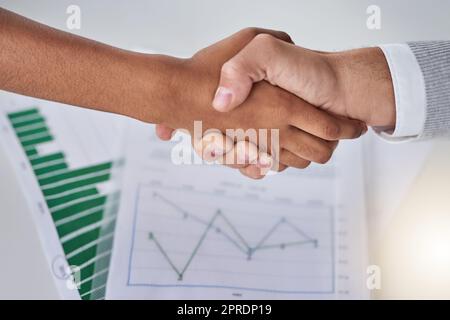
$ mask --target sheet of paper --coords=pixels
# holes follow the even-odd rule
[[[13,164],[35,222],[57,287],[62,298],[71,299],[100,299],[104,297],[107,278],[119,196],[118,186],[113,174],[120,168],[120,163],[115,162],[121,150],[122,118],[106,114],[1,92],[0,101],[0,119],[1,139]]]
[[[260,181],[254,181],[241,176],[237,171],[216,165],[177,165],[171,162],[171,155],[178,154],[181,144],[189,144],[189,138],[180,134],[170,142],[161,142],[154,136],[152,126],[134,123],[128,131],[126,141],[126,168],[124,173],[121,199],[110,273],[107,288],[107,298],[116,299],[226,299],[230,298],[263,299],[368,298],[366,287],[367,241],[360,143],[342,143],[334,161],[324,166],[312,166],[306,170],[291,169]]]

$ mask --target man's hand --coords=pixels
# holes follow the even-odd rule
[[[380,48],[367,48],[335,53],[326,53],[309,50],[278,39],[268,34],[262,34],[257,36],[242,50],[235,56],[224,64],[221,71],[221,78],[213,104],[214,108],[219,111],[229,111],[241,104],[247,99],[254,83],[264,80],[288,91],[316,106],[331,113],[360,120],[371,126],[389,127],[393,128],[395,124],[395,106],[392,82],[388,65]]]
[[[282,33],[259,29],[246,29],[199,52],[183,64],[183,69],[177,80],[179,103],[179,108],[157,127],[157,134],[164,139],[170,138],[172,128],[183,128],[193,133],[193,124],[195,120],[203,120],[203,129],[216,128],[225,133],[226,129],[278,129],[281,149],[278,158],[274,159],[282,164],[281,168],[288,166],[304,168],[312,161],[323,163],[330,159],[338,139],[359,137],[365,130],[365,125],[358,121],[333,116],[321,110],[288,92],[264,82],[255,85],[249,97],[243,102],[241,107],[232,112],[224,113],[211,110],[210,106],[219,78],[222,65],[234,56],[257,36],[263,32],[284,41],[290,39]],[[214,155],[220,154],[229,150],[215,150]]]

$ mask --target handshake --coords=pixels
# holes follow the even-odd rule
[[[288,167],[305,168],[312,162],[325,163],[330,159],[340,139],[352,139],[360,137],[367,131],[367,126],[374,126],[387,130],[394,128],[396,119],[393,87],[388,65],[380,48],[368,48],[332,53],[313,51],[294,45],[288,35],[282,32],[252,28],[248,28],[196,53],[192,58],[185,60],[169,58],[167,63],[173,66],[175,76],[170,80],[173,103],[165,116],[161,117],[155,130],[160,139],[169,140],[176,129],[184,129],[190,132],[194,149],[205,160],[215,160],[227,166],[239,169],[242,174],[255,179],[263,178],[269,170],[282,171]]]
[[[329,160],[340,139],[354,139],[365,133],[368,126],[375,126],[385,130],[394,130],[396,121],[394,90],[389,67],[381,48],[368,48],[332,53],[313,51],[294,45],[287,33],[262,29],[248,28],[196,53],[192,58],[182,59],[161,55],[150,55],[120,49],[45,26],[0,8],[0,23],[3,29],[0,35],[0,74],[0,89],[26,95],[124,115],[157,125],[156,132],[161,139],[169,140],[176,129],[186,130],[191,134],[194,149],[205,160],[213,160],[239,170],[243,174],[252,178],[262,178],[269,170],[282,171],[288,167],[305,168],[312,162],[324,163]]]

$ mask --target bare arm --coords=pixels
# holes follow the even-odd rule
[[[181,60],[165,56],[139,54],[116,48],[45,26],[0,8],[0,89],[40,98],[94,109],[122,114],[152,122],[159,122],[164,118],[162,114],[170,103],[169,92]]]

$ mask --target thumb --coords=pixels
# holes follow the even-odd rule
[[[248,62],[245,56],[238,57],[240,58],[235,57],[223,65],[221,72],[220,80],[212,105],[217,111],[224,112],[230,111],[244,102],[248,96],[251,90],[254,81],[250,74],[253,71],[247,67]],[[258,81],[263,79],[259,79]]]
[[[288,43],[268,34],[259,34],[235,56],[223,65],[219,85],[212,106],[219,111],[229,111],[243,103],[249,95],[254,82],[265,80],[292,93],[313,105],[322,106],[329,104],[335,90],[334,72],[323,56],[316,52]]]
[[[219,84],[212,105],[218,111],[224,112],[232,110],[244,102],[250,93],[253,83],[266,79],[267,69],[270,64],[277,63],[277,56],[282,55],[281,50],[273,50],[270,44],[274,41],[284,42],[269,34],[259,34],[235,56],[229,60],[222,66]]]

